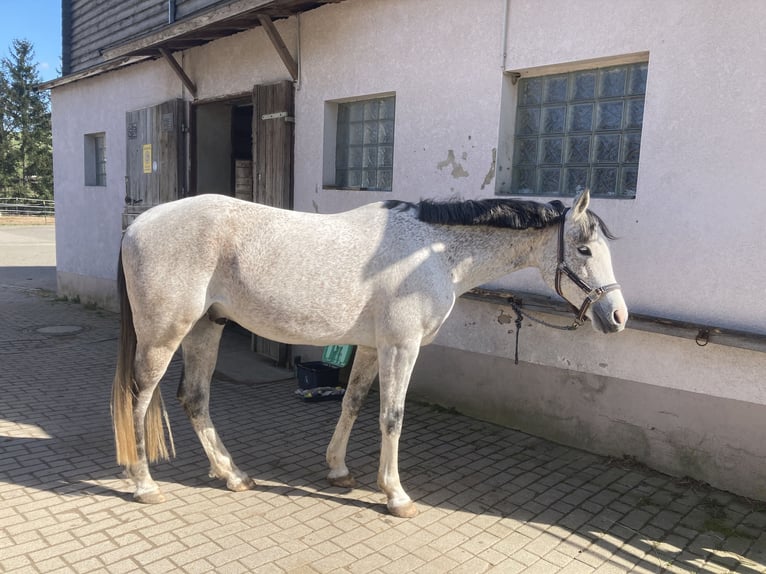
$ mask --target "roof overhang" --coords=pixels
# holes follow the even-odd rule
[[[148,56],[142,56],[140,57],[129,57],[119,58],[112,61],[108,61],[81,71],[37,84],[36,90],[46,90],[58,87],[84,79],[102,74],[113,70],[131,65],[152,58]]]
[[[39,84],[37,89],[49,89],[101,74],[145,60],[166,57],[174,52],[182,51],[263,25],[283,61],[290,54],[280,48],[281,39],[272,24],[272,20],[285,18],[320,7],[325,4],[341,2],[343,0],[234,0],[226,4],[215,6],[124,43],[106,47],[101,52],[104,61],[99,65]],[[285,62],[289,71],[291,65]]]

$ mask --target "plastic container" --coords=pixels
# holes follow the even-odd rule
[[[353,352],[353,346],[349,345],[333,345],[323,348],[322,361],[314,361],[296,364],[296,376],[298,380],[299,389],[311,389],[321,387],[334,387],[338,386],[340,370],[348,363]]]

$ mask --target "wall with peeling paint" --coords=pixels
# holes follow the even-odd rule
[[[355,205],[394,198],[413,201],[434,197],[486,197],[494,195],[494,170],[503,77],[501,68],[503,25],[501,17],[505,0],[460,1],[408,1],[366,0],[362,2],[344,2],[307,13],[302,19],[302,82],[296,98],[295,209],[327,213],[341,211]],[[396,122],[393,188],[392,192],[342,191],[323,187],[324,115],[326,102],[373,95],[383,93],[396,93]]]
[[[295,91],[295,208],[329,214],[376,200],[494,196],[507,182],[516,92],[509,73],[569,67],[639,52],[648,52],[649,68],[638,190],[636,200],[594,200],[592,207],[622,239],[612,244],[615,270],[630,308],[643,313],[766,333],[766,306],[761,249],[766,242],[766,204],[761,189],[766,174],[763,94],[766,90],[766,52],[758,42],[766,7],[757,1],[728,4],[627,0],[622,2],[546,0],[349,0],[329,5],[276,23],[290,50],[296,52],[300,35],[301,75]],[[631,455],[664,471],[690,476],[766,500],[766,430],[759,423],[766,413],[762,353],[710,344],[699,348],[690,340],[629,329],[617,336],[600,336],[584,328],[574,333],[554,331],[525,321],[519,340],[520,365],[514,365],[515,326],[511,309],[492,303],[460,300],[434,345],[424,350],[412,381],[412,393],[440,404],[596,452]],[[125,112],[187,95],[164,61],[144,63],[53,89],[54,167],[56,183],[59,280],[69,293],[108,303],[113,295],[125,176]],[[323,186],[329,123],[326,110],[336,101],[390,93],[397,95],[393,192],[343,191]],[[255,84],[285,80],[287,73],[261,29],[254,29],[189,50],[178,57],[205,100],[245,93]],[[107,131],[108,187],[90,190],[82,185],[83,133]],[[533,271],[523,271],[498,281],[497,286],[550,294]],[[299,350],[306,360],[319,350]]]
[[[762,96],[766,89],[766,49],[760,39],[766,7],[762,2],[743,1],[730,4],[628,0],[609,4],[596,0],[574,3],[563,0],[511,0],[505,70],[532,75],[562,71],[585,65],[594,67],[612,58],[633,54],[645,54],[649,63],[643,123],[637,196],[634,200],[598,199],[593,206],[621,239],[613,243],[614,268],[633,312],[766,334],[766,299],[763,284],[764,266],[754,265],[766,240],[766,205],[762,189],[766,176],[766,133],[762,128],[765,109]],[[500,179],[507,181],[511,134],[501,129]],[[532,274],[506,283],[510,287],[538,291],[544,288]],[[506,112],[515,109],[515,91],[509,76],[504,95]],[[732,282],[736,283],[736,296],[732,296]]]
[[[766,53],[741,46],[757,36],[766,8],[752,3],[739,4],[742,11],[690,4],[632,0],[608,5],[596,0],[576,4],[562,0],[510,0],[504,71],[500,70],[505,2],[451,2],[443,11],[419,10],[410,2],[343,3],[305,18],[321,31],[309,44],[303,62],[313,70],[299,97],[296,151],[296,207],[328,213],[375,200],[490,196],[504,189],[510,166],[516,93],[509,73],[570,68],[592,59],[593,65],[638,52],[648,53],[649,69],[638,191],[636,200],[594,200],[592,206],[621,238],[612,245],[616,273],[632,311],[766,333],[766,307],[756,246],[766,243],[764,202],[758,195],[766,164],[754,157],[766,144],[758,119],[766,110],[759,96],[766,86],[759,70],[766,69]],[[435,344],[424,351],[413,378],[412,392],[434,402],[584,448],[615,455],[629,454],[653,466],[678,475],[686,474],[748,495],[766,498],[766,472],[762,467],[766,432],[753,423],[766,412],[766,396],[760,384],[763,354],[711,344],[703,348],[686,339],[631,330],[611,338],[582,329],[575,333],[553,331],[525,321],[519,342],[520,366],[513,362],[515,329],[510,308],[473,301],[459,301]],[[397,107],[394,189],[391,193],[351,192],[322,188],[321,106],[325,101],[395,91]],[[494,286],[552,295],[532,269],[499,280]],[[334,37],[361,49],[337,55]],[[393,41],[378,43],[381,27]],[[728,297],[730,283],[736,284],[737,297]],[[363,70],[360,53],[373,65]]]

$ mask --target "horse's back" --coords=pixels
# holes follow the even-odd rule
[[[215,306],[216,313],[234,320],[258,334],[285,342],[326,344],[333,342],[373,343],[377,321],[386,313],[395,313],[403,331],[412,327],[404,323],[418,320],[416,311],[409,308],[418,299],[439,297],[447,312],[451,294],[443,293],[450,286],[427,244],[427,227],[402,209],[391,209],[383,204],[371,204],[339,214],[323,215],[285,210],[237,200],[226,196],[204,195],[164,204],[146,212],[126,232],[123,258],[136,269],[148,300],[156,290],[180,306],[188,303],[196,314]]]

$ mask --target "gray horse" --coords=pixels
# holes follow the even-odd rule
[[[557,201],[545,204],[511,199],[410,203],[395,201],[376,203],[339,214],[323,215],[282,210],[218,195],[201,195],[157,206],[141,215],[127,230],[122,241],[119,274],[122,317],[120,349],[112,396],[112,409],[118,463],[125,465],[136,486],[134,499],[148,504],[165,500],[147,464],[169,456],[162,419],[168,424],[157,386],[180,344],[185,370],[177,394],[209,459],[212,475],[225,480],[228,488],[237,491],[253,488],[253,480],[236,466],[217,433],[209,415],[209,390],[225,319],[231,319],[260,336],[290,344],[352,344],[358,347],[339,421],[327,450],[328,478],[333,485],[351,486],[355,483],[344,462],[349,435],[375,375],[379,373],[381,449],[378,483],[387,498],[387,509],[396,516],[413,517],[418,510],[401,485],[398,468],[398,450],[407,388],[420,347],[432,342],[461,293],[523,267],[538,267],[545,281],[576,308],[579,321],[590,319],[594,329],[606,333],[621,332],[629,318],[625,302],[613,274],[607,239],[612,237],[603,222],[588,209],[588,191],[576,197],[570,210]]]

